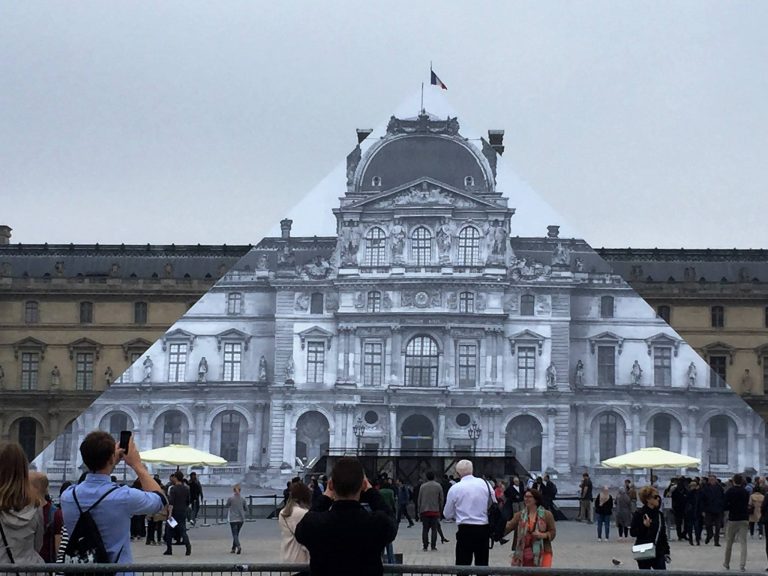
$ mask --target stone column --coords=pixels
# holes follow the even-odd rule
[[[683,453],[700,458],[702,462],[702,470],[705,465],[709,466],[709,462],[705,463],[705,459],[701,452],[702,448],[700,442],[697,442],[697,435],[698,425],[697,421],[699,410],[698,406],[693,405],[689,405],[687,410],[688,414],[687,437],[682,438],[686,442],[686,446],[683,447]],[[698,435],[700,439],[701,437],[700,431]]]
[[[283,439],[283,451],[281,464],[285,462],[292,466],[295,464],[296,426],[296,424],[293,419],[293,405],[290,403],[285,403],[284,408],[284,421],[285,431]]]
[[[438,421],[437,440],[434,447],[435,450],[446,449],[448,448],[445,431],[446,425],[446,420],[445,411],[442,407],[438,409]]]
[[[503,385],[504,381],[504,354],[505,350],[504,339],[504,333],[503,328],[499,328],[496,332],[496,351],[497,357],[496,361],[497,371],[497,382]]]
[[[542,456],[542,467],[544,471],[549,467],[555,468],[555,452],[556,430],[556,418],[558,411],[556,407],[552,406],[547,408],[547,426],[546,439],[544,438],[545,434],[542,434],[542,444],[543,448],[546,447],[546,452]]]
[[[753,462],[747,462],[746,443],[746,433],[736,433],[736,459],[737,463],[736,468],[738,470],[744,470],[747,466],[751,466]]]
[[[345,443],[343,434],[344,426],[344,409],[343,405],[339,403],[335,403],[333,407],[334,412],[333,419],[334,419],[333,432],[329,440],[330,448],[338,450],[350,448]]]
[[[488,357],[490,365],[490,376],[489,380],[493,383],[495,383],[497,379],[497,367],[496,363],[497,355],[497,346],[496,333],[494,329],[486,329],[486,339],[488,347]]]
[[[389,411],[389,432],[390,452],[394,455],[394,451],[398,449],[397,438],[398,434],[397,427],[397,413],[395,407],[390,406]]]
[[[632,427],[631,436],[627,433],[627,440],[631,440],[631,445],[626,445],[626,453],[640,448],[640,414],[642,410],[642,405],[635,403],[631,407],[631,420],[632,418],[631,427]]]
[[[264,416],[265,402],[254,402],[254,417],[253,434],[249,436],[249,441],[252,448],[251,453],[251,464],[258,467],[262,467],[263,440],[265,436],[264,431],[264,424],[265,420]]]
[[[350,374],[350,360],[349,356],[350,348],[350,340],[351,332],[349,328],[346,328],[344,332],[344,362],[343,379],[345,382],[349,380]]]
[[[401,383],[401,362],[403,354],[402,351],[402,337],[401,330],[399,325],[393,325],[391,328],[392,332],[391,371],[391,379],[399,384]]]
[[[344,366],[345,356],[344,352],[345,348],[344,344],[346,332],[346,328],[339,326],[337,332],[336,342],[337,358],[337,372],[336,383],[343,382],[344,378]]]
[[[204,451],[209,451],[210,435],[210,428],[205,426],[205,420],[206,404],[200,400],[194,403],[194,410],[193,414],[194,420],[194,430],[189,430],[189,441],[192,446]],[[207,430],[208,436],[208,441],[206,444],[204,431]]]
[[[348,380],[352,381],[356,380],[356,372],[355,367],[356,351],[358,348],[358,339],[354,329],[351,329],[349,335],[349,344],[348,348],[349,360],[349,367]]]

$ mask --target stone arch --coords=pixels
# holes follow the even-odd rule
[[[427,416],[420,413],[414,413],[403,418],[399,428],[401,445],[401,450],[406,451],[426,451],[431,452],[435,446],[435,423]]]
[[[188,411],[175,406],[168,406],[156,415],[153,421],[152,429],[153,437],[153,446],[157,448],[171,444],[189,444],[189,437],[190,427],[194,422]],[[176,415],[180,415],[177,421],[167,422],[167,419],[172,416],[176,419]]]
[[[205,429],[211,429],[211,428],[216,417],[223,412],[232,411],[238,412],[245,420],[248,428],[252,428],[255,424],[252,413],[238,405],[228,404],[224,404],[216,407],[210,411],[205,420]]]
[[[683,427],[679,418],[673,412],[662,410],[656,410],[646,421],[645,427],[646,433],[646,445],[649,447],[653,446],[667,450],[680,453],[682,450],[682,433]]]
[[[297,459],[301,459],[305,465],[314,460],[318,459],[328,451],[330,444],[330,420],[321,411],[314,409],[305,411],[296,419],[295,430],[295,455]]]
[[[138,421],[130,414],[128,410],[122,407],[118,408],[113,407],[105,411],[98,419],[98,429],[111,433],[115,437],[115,433],[119,434],[120,430],[113,429],[112,422],[112,417],[116,415],[124,415],[126,419],[125,429],[134,430],[136,427]]]
[[[736,469],[738,465],[738,455],[737,436],[739,428],[738,423],[727,410],[720,413],[710,414],[704,422],[702,444],[702,455],[706,461],[707,467],[722,466],[730,470]]]
[[[35,458],[44,448],[44,436],[48,436],[46,430],[41,420],[33,415],[25,414],[14,419],[9,426],[9,437],[11,441],[18,442],[21,446],[29,461],[32,462]]]
[[[245,463],[248,452],[249,422],[243,411],[232,407],[224,407],[228,409],[220,410],[211,420],[211,424],[205,428],[211,430],[210,445],[209,451],[218,455],[232,463]]]
[[[626,452],[626,442],[627,420],[620,409],[610,406],[598,410],[591,420],[590,425],[592,444],[592,462],[598,463],[606,459],[622,454]]]
[[[543,426],[539,419],[531,414],[526,413],[517,415],[509,419],[505,427],[505,455],[516,458],[521,465],[527,470],[542,471]]]

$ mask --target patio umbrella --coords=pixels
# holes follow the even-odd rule
[[[605,467],[623,469],[641,469],[648,468],[651,472],[651,477],[653,469],[669,469],[693,467],[700,465],[700,459],[665,450],[657,447],[648,447],[602,461],[601,464]]]
[[[144,462],[176,465],[177,467],[182,466],[222,466],[227,464],[226,460],[218,456],[184,445],[172,444],[172,445],[140,452],[140,456]]]

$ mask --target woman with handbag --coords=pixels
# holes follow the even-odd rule
[[[2,443],[0,447],[0,507],[0,564],[43,564],[44,560],[38,552],[43,544],[44,528],[41,510],[41,500],[30,483],[28,469],[29,464],[21,446],[16,443]]]
[[[633,548],[633,555],[638,565],[638,569],[666,570],[666,565],[670,560],[670,551],[664,517],[660,508],[661,498],[656,488],[652,486],[646,486],[640,489],[638,495],[643,506],[634,513],[630,529],[631,536],[635,537],[635,544]]]
[[[515,531],[512,547],[513,553],[511,562],[513,566],[536,567],[551,567],[553,558],[552,542],[556,535],[556,526],[553,514],[544,508],[541,493],[534,489],[527,489],[523,494],[523,508],[507,522],[505,534]]]

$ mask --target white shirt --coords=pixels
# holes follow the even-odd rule
[[[489,500],[496,502],[494,492],[486,481],[468,474],[449,489],[443,513],[446,519],[455,519],[457,524],[482,525],[488,525],[487,511],[489,504]]]

